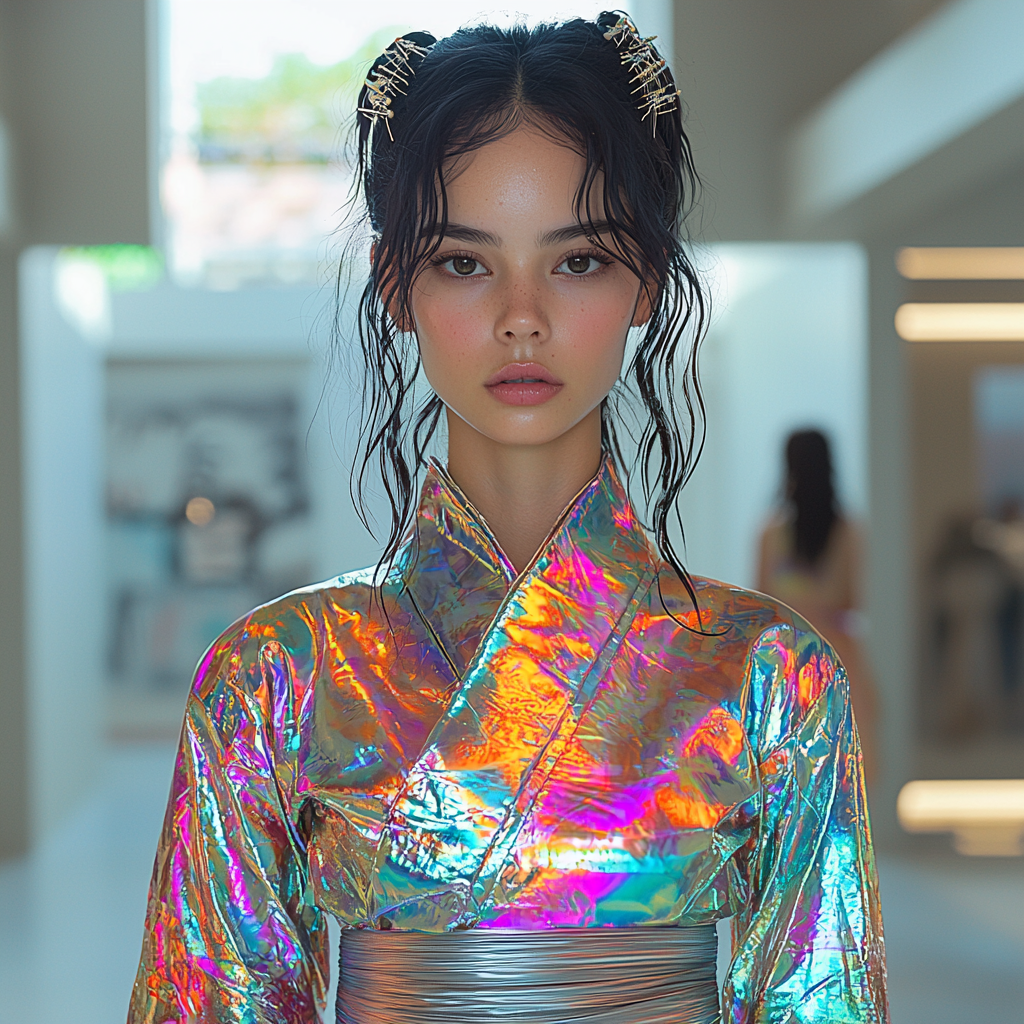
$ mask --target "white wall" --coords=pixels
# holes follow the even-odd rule
[[[782,448],[789,431],[806,426],[822,427],[832,440],[840,495],[845,507],[857,517],[867,512],[866,393],[867,300],[866,263],[862,250],[855,244],[751,244],[720,245],[712,251],[716,300],[713,325],[703,349],[701,367],[708,412],[707,445],[696,472],[683,495],[687,565],[693,572],[752,587],[756,577],[756,541],[759,529],[781,494]]]
[[[105,625],[102,597],[103,508],[102,503],[103,349],[69,324],[58,312],[54,299],[54,249],[36,248],[25,251],[20,262],[22,447],[24,490],[25,557],[31,833],[37,840],[65,817],[94,781],[99,766],[104,699],[102,668]]]

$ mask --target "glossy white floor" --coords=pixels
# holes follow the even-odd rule
[[[167,747],[121,746],[110,750],[104,782],[91,801],[29,859],[0,867],[0,1024],[113,1024],[124,1019],[139,950],[147,884],[167,792],[173,751]],[[1021,861],[967,860],[949,856],[920,863],[883,857],[881,864],[883,904],[886,924],[893,1024],[1018,1024],[1024,1004],[1024,865]]]

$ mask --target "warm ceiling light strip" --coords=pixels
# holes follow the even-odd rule
[[[897,268],[902,277],[917,280],[1024,280],[1024,247],[980,247],[976,248],[908,247],[899,250],[896,257]]]
[[[907,303],[898,308],[895,318],[896,331],[902,339],[909,341],[1024,341],[1024,303]]]
[[[1001,779],[997,780],[920,780],[907,783],[900,792],[897,803],[898,817],[904,829],[910,832],[953,832],[955,849],[967,855],[1012,856],[1024,854],[1024,779]]]
[[[907,783],[900,792],[898,799],[898,812],[902,825],[913,830],[928,830],[960,825],[988,824],[993,825],[1024,823],[1024,780],[1012,779],[990,780],[921,780]]]

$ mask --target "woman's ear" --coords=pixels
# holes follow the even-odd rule
[[[382,296],[385,300],[386,310],[400,332],[407,333],[411,332],[413,328],[409,318],[402,309],[396,289],[390,289],[389,276],[385,270],[380,276],[380,285]],[[371,269],[376,265],[377,242],[371,244],[370,259]]]
[[[641,327],[647,324],[653,315],[653,309],[656,296],[651,294],[650,290],[646,284],[641,283],[632,321],[630,326],[637,327]]]

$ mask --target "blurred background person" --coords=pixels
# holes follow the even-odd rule
[[[851,694],[862,747],[867,780],[877,776],[877,698],[864,650],[860,642],[862,557],[860,531],[842,512],[835,493],[832,459],[827,437],[818,429],[805,429],[790,434],[785,447],[784,504],[763,528],[759,542],[757,589],[785,602],[819,629],[835,648],[850,678]]]
[[[992,521],[970,515],[952,517],[933,560],[928,588],[932,602],[932,632],[929,698],[922,709],[927,715],[927,724],[943,740],[959,742],[977,737],[982,738],[999,728],[1001,720],[1001,614],[1012,594],[1012,578],[997,551],[981,542],[989,539],[986,529]]]
[[[1000,502],[995,516],[953,516],[938,547],[931,568],[932,619],[933,633],[931,673],[935,683],[927,708],[931,714],[930,727],[945,739],[959,741],[976,737],[985,740],[1001,733],[1020,731],[1024,723],[1021,680],[1024,675],[1024,520],[1019,500],[1010,495]]]

